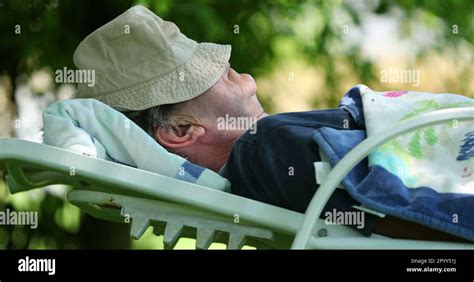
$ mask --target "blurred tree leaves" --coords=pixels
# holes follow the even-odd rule
[[[355,8],[361,5],[374,14],[385,15],[395,10],[401,11],[404,24],[402,32],[408,35],[416,31],[416,23],[412,19],[422,17],[423,22],[435,27],[442,35],[442,42],[435,42],[440,49],[456,43],[461,39],[474,44],[474,1],[464,0],[363,0],[359,1],[287,0],[96,0],[75,1],[71,0],[0,0],[0,75],[7,74],[13,87],[10,91],[14,91],[16,79],[21,74],[28,74],[45,66],[55,69],[66,67],[73,68],[72,55],[79,42],[93,31],[114,18],[136,3],[149,8],[166,20],[175,22],[185,35],[200,42],[214,42],[233,45],[231,63],[237,70],[258,76],[268,74],[282,61],[297,57],[321,69],[326,92],[322,104],[336,106],[339,98],[346,89],[340,89],[346,77],[337,67],[342,61],[356,74],[358,82],[371,85],[377,78],[373,63],[361,55],[360,46],[347,46],[343,44],[345,28],[352,28],[362,23],[361,12]],[[41,212],[41,227],[34,231],[17,227],[0,227],[0,248],[21,248],[34,247],[57,248],[96,247],[130,247],[126,226],[120,226],[79,215],[76,209],[59,197],[47,193],[20,208],[37,209]],[[0,209],[21,207],[14,201],[5,201],[4,185],[0,180]],[[271,112],[272,104],[271,97],[261,100],[264,107]],[[459,33],[452,33],[455,25]],[[15,95],[6,95],[14,100]],[[318,105],[319,101],[313,101],[313,105]],[[439,26],[439,18],[444,21]],[[419,56],[424,56],[425,52],[420,52]]]
[[[292,50],[307,56],[308,61],[316,62],[325,68],[325,79],[330,90],[336,91],[339,78],[334,66],[337,57],[344,56],[354,69],[359,70],[361,83],[369,83],[374,77],[370,63],[359,56],[359,50],[355,47],[342,54],[335,52],[341,48],[341,39],[344,35],[337,10],[343,10],[348,17],[347,25],[360,25],[360,14],[354,7],[354,2],[362,3],[374,13],[381,14],[387,13],[395,8],[403,11],[403,16],[407,21],[420,10],[424,11],[428,24],[434,16],[445,20],[447,27],[442,30],[447,42],[453,37],[452,26],[456,24],[459,28],[458,35],[470,42],[474,43],[474,2],[465,0],[431,0],[376,1],[370,0],[355,1],[291,0],[179,0],[105,0],[101,1],[85,0],[79,3],[71,0],[34,0],[30,1],[0,0],[0,25],[2,32],[0,39],[0,72],[7,72],[12,78],[23,72],[29,73],[33,70],[47,65],[55,69],[65,67],[73,67],[72,55],[79,42],[91,32],[112,19],[134,4],[143,4],[165,19],[175,22],[186,36],[202,42],[206,41],[233,45],[231,62],[237,70],[251,73],[257,76],[264,74],[271,70],[280,55],[277,51],[278,42],[293,42]],[[14,33],[16,24],[21,26],[21,34]]]

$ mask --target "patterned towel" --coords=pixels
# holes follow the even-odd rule
[[[474,194],[474,122],[460,122],[454,120],[450,122],[434,126],[427,127],[396,138],[385,144],[369,155],[369,166],[379,165],[400,178],[407,187],[412,188],[424,186],[429,187],[440,193],[459,193]],[[418,92],[399,91],[395,92],[377,92],[362,86],[360,88],[362,99],[367,135],[369,137],[384,131],[399,122],[427,112],[444,109],[463,107],[474,107],[474,100],[460,95],[450,94],[437,94]]]
[[[474,123],[453,121],[419,130],[390,141],[371,154],[354,168],[343,180],[344,187],[353,198],[365,206],[374,210],[423,225],[474,241],[474,179],[472,174],[474,157],[473,138]],[[313,135],[314,140],[329,159],[333,167],[349,152],[367,137],[389,129],[402,120],[410,118],[425,112],[454,107],[470,107],[474,105],[473,100],[462,96],[450,94],[435,94],[399,91],[395,92],[376,92],[360,85],[350,89],[342,99],[340,107],[348,111],[363,130],[339,130],[325,127],[315,131]]]
[[[44,143],[50,145],[76,152],[81,154],[122,164],[205,186],[211,188],[224,191],[230,191],[230,182],[213,171],[194,164],[181,157],[167,151],[138,126],[121,113],[110,107],[94,99],[76,99],[56,102],[51,105],[43,112],[44,132]]]

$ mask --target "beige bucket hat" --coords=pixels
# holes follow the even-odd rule
[[[134,6],[108,23],[98,29],[84,39],[77,48],[73,57],[76,67],[80,70],[94,70],[95,76],[95,82],[93,86],[79,83],[76,98],[94,98],[120,111],[141,110],[160,105],[180,102],[188,100],[198,96],[213,86],[223,74],[228,64],[231,52],[231,46],[211,43],[199,43],[186,37],[173,22],[165,21],[143,6]]]

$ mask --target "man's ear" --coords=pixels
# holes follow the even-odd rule
[[[162,145],[171,149],[175,149],[185,147],[191,145],[197,141],[201,136],[205,135],[205,128],[199,125],[190,124],[184,125],[178,125],[174,124],[167,128],[161,127],[155,130],[155,139]]]

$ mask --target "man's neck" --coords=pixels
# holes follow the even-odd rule
[[[235,143],[235,140],[234,142],[230,142],[225,144],[222,144],[216,148],[215,149],[212,153],[213,154],[213,158],[208,162],[210,162],[208,166],[207,167],[216,172],[218,172],[227,161],[229,157]]]
[[[219,172],[226,163],[235,144],[235,143],[238,139],[237,137],[235,140],[221,144],[216,148],[215,153],[213,151],[214,158],[209,166],[206,166],[216,172]],[[268,114],[264,112],[262,114],[258,116],[257,120],[259,120],[267,116],[268,116]],[[243,130],[242,134],[245,132]]]

